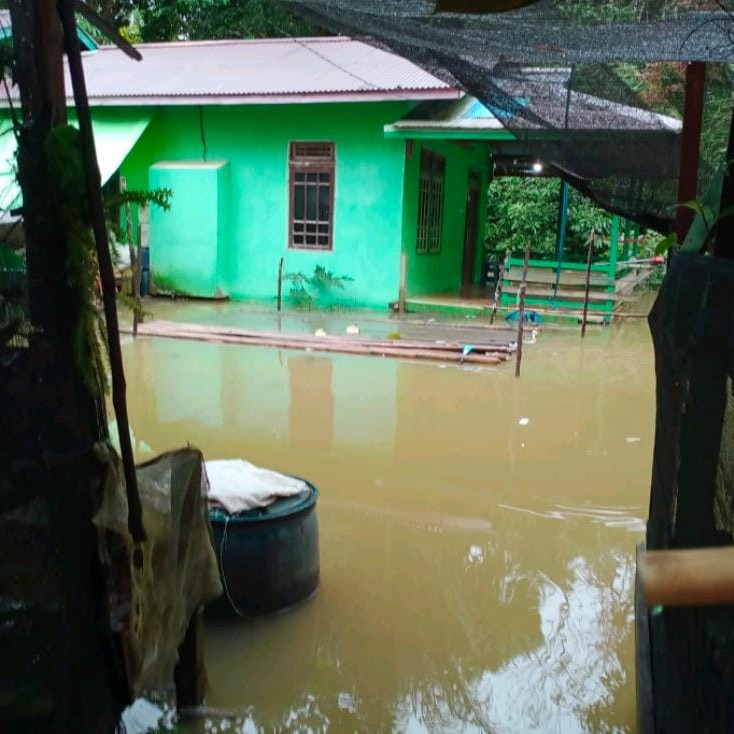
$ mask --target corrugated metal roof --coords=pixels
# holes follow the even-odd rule
[[[269,103],[303,101],[332,101],[350,99],[442,99],[459,97],[462,93],[405,59],[362,42],[343,37],[320,38],[207,41],[142,44],[137,46],[143,56],[143,62],[133,62],[114,47],[104,47],[83,57],[89,99],[92,104],[122,104]],[[72,88],[67,77],[67,91]]]

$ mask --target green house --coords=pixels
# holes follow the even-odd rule
[[[283,271],[311,274],[317,265],[353,279],[337,295],[350,306],[384,308],[399,297],[402,253],[406,253],[408,293],[434,293],[477,282],[481,273],[483,225],[491,153],[485,141],[401,138],[389,131],[421,104],[460,100],[465,94],[402,58],[352,39],[331,38],[150,44],[139,46],[144,61],[133,63],[113,47],[85,54],[84,63],[103,180],[123,176],[128,188],[165,187],[174,191],[170,212],[154,208],[134,226],[149,248],[152,289],[201,297],[272,301],[276,295],[279,260],[284,259]]]
[[[418,303],[422,297],[475,296],[483,272],[486,193],[494,158],[515,140],[498,118],[469,95],[397,55],[345,37],[187,42],[141,44],[142,62],[133,62],[112,46],[85,52],[84,65],[102,181],[113,188],[121,177],[129,189],[168,188],[173,192],[171,210],[133,211],[135,237],[149,248],[151,290],[200,297],[272,302],[276,296],[280,260],[285,273],[312,274],[317,266],[351,279],[337,295],[347,306],[383,308],[398,300],[402,280],[409,303]],[[0,135],[0,209],[17,208],[19,198],[13,175],[14,135]]]

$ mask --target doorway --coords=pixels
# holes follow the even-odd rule
[[[464,240],[461,286],[461,297],[471,297],[474,284],[474,273],[476,257],[476,245],[478,222],[478,214],[480,198],[480,186],[481,176],[476,172],[470,170],[468,179],[466,203]]]

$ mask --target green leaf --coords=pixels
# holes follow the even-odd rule
[[[655,247],[654,252],[655,256],[666,254],[670,249],[678,244],[677,239],[676,233],[671,233],[664,237],[659,241]]]

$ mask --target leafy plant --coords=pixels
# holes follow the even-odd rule
[[[301,272],[297,272],[284,274],[283,279],[291,283],[289,293],[294,303],[298,306],[310,308],[317,303],[321,302],[336,290],[344,290],[346,283],[354,281],[352,277],[345,275],[337,276],[327,269],[320,265],[316,265],[313,274],[309,276]]]
[[[529,240],[534,257],[552,259],[556,254],[556,234],[558,223],[559,189],[560,183],[555,179],[537,179],[513,177],[503,177],[493,180],[489,187],[487,215],[486,242],[487,250],[503,252],[508,247],[514,252],[522,251]],[[593,230],[598,234],[609,235],[611,228],[611,215],[594,205],[589,199],[572,189],[569,196],[569,213],[565,249],[565,260],[585,262],[589,233]]]

